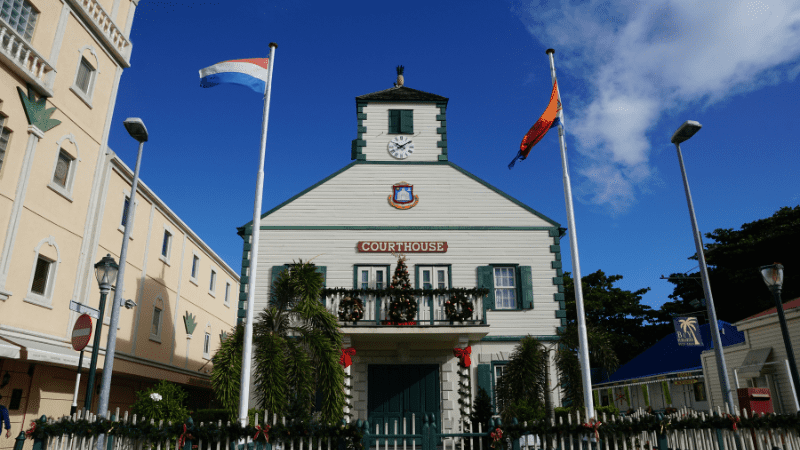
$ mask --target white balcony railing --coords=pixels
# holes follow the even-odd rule
[[[26,41],[13,29],[4,21],[0,20],[0,56],[9,66],[11,70],[15,72],[33,86],[34,86],[40,95],[49,96],[53,96],[52,92],[45,82],[46,75],[53,70],[53,67]]]
[[[78,5],[83,16],[89,19],[94,28],[103,36],[105,37],[111,48],[123,62],[125,67],[129,66],[131,43],[121,30],[116,25],[108,13],[105,11],[97,0],[72,0],[72,3]]]
[[[473,313],[471,317],[463,321],[450,321],[445,312],[444,304],[450,295],[435,295],[431,296],[417,296],[417,317],[410,322],[415,322],[419,326],[472,326],[485,324],[482,297],[468,297],[473,307]],[[339,321],[343,326],[396,325],[388,315],[389,307],[391,301],[390,297],[377,297],[373,295],[360,295],[364,310],[363,318],[354,324],[352,321],[343,321],[340,317]],[[347,294],[337,294],[326,297],[325,301],[328,310],[338,317],[340,303]]]

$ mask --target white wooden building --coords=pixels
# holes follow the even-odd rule
[[[351,163],[262,215],[255,303],[256,315],[266,307],[271,283],[288,263],[311,259],[326,276],[326,288],[386,288],[396,267],[398,251],[406,256],[413,289],[488,288],[490,295],[475,300],[475,311],[470,320],[449,322],[442,309],[448,295],[418,297],[419,312],[412,324],[400,325],[387,320],[388,299],[363,296],[365,317],[356,323],[341,321],[345,346],[357,350],[350,369],[353,387],[353,418],[379,423],[416,414],[418,427],[423,413],[435,413],[442,430],[456,430],[463,410],[458,398],[470,405],[480,385],[493,396],[494,386],[518,341],[528,334],[543,340],[550,351],[549,383],[552,389],[551,405],[560,405],[560,394],[553,360],[558,331],[566,322],[559,241],[565,230],[559,224],[449,161],[446,114],[448,98],[401,86],[356,97],[356,137],[351,146]],[[245,315],[252,229],[252,222],[238,229],[244,243],[239,312],[240,321]],[[453,349],[471,347],[471,364],[468,371],[462,369]],[[324,299],[331,312],[337,314],[341,295]],[[470,396],[459,394],[459,381],[469,383]]]

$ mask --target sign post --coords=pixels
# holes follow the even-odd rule
[[[77,409],[77,400],[80,383],[82,364],[84,353],[84,349],[88,343],[91,337],[91,328],[92,324],[90,316],[87,314],[83,314],[77,319],[73,328],[72,337],[72,345],[75,350],[80,352],[79,362],[72,404],[71,406],[70,415],[74,415]]]

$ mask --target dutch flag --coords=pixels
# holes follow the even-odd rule
[[[200,70],[200,86],[206,88],[211,87],[221,84],[235,84],[247,87],[263,95],[266,89],[266,85],[268,78],[268,58],[254,58],[250,59],[245,59],[224,61],[206,68]]]

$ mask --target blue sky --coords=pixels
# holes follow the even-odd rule
[[[582,274],[602,271],[625,276],[618,285],[626,289],[652,288],[643,301],[656,308],[668,299],[672,285],[658,277],[694,269],[691,227],[672,135],[686,119],[698,120],[704,127],[682,147],[701,233],[732,228],[800,203],[797,144],[800,139],[800,2],[759,0],[624,2],[602,0],[332,2],[285,0],[221,2],[161,2],[142,0],[137,9],[132,32],[132,66],[122,74],[109,145],[132,168],[138,147],[121,126],[125,117],[142,117],[151,135],[142,161],[141,178],[236,271],[240,271],[242,242],[235,229],[252,219],[262,113],[262,97],[239,85],[200,89],[198,70],[224,60],[268,56],[268,42],[277,42],[265,171],[264,212],[349,163],[350,141],[356,137],[355,97],[392,87],[396,65],[405,65],[405,86],[448,97],[448,147],[450,160],[565,226],[566,216],[557,132],[550,132],[524,161],[507,170],[524,134],[544,110],[552,87],[546,49],[555,48],[556,68],[563,100]],[[565,270],[572,270],[567,236],[562,241]],[[715,298],[718,310],[725,307],[725,299]],[[771,261],[753,261],[753,268]]]

